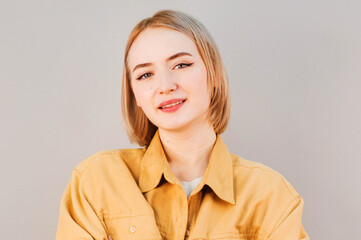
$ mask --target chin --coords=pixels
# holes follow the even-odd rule
[[[179,125],[170,125],[166,126],[162,125],[164,126],[159,126],[158,128],[170,131],[178,131],[184,129],[184,126],[183,125],[177,126]]]
[[[169,122],[167,123],[158,125],[158,128],[167,130],[172,131],[177,131],[184,130],[187,126],[187,124],[185,123],[173,123],[175,122],[169,123]]]

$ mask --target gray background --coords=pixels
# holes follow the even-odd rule
[[[54,239],[57,225],[59,204],[72,170],[81,161],[99,150],[135,147],[129,143],[121,122],[120,107],[120,91],[123,53],[128,35],[136,23],[160,9],[178,9],[195,16],[210,30],[220,49],[229,77],[231,88],[232,110],[230,126],[222,136],[231,151],[247,159],[260,162],[276,170],[286,177],[305,200],[303,223],[312,239],[356,239],[361,226],[361,176],[360,172],[361,72],[361,5],[360,1],[149,1],[48,1],[0,1],[0,111],[1,156],[0,239]]]

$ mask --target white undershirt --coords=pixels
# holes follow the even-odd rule
[[[196,186],[201,182],[203,176],[201,177],[200,177],[188,182],[189,181],[180,181],[182,186],[186,193],[187,197],[188,198],[191,193]]]

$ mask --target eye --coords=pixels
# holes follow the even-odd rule
[[[177,69],[184,68],[192,65],[193,63],[188,64],[186,63],[181,63],[177,65],[173,68]]]
[[[137,78],[137,80],[146,79],[144,78],[148,78],[153,74],[150,73],[146,73],[142,75]]]

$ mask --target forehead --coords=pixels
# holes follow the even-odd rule
[[[170,56],[176,53],[181,52],[190,52],[193,56],[198,55],[198,51],[196,46],[192,39],[183,33],[169,28],[161,27],[156,28],[148,28],[142,31],[137,37],[133,43],[129,51],[128,56],[128,61],[129,67],[135,66],[136,64],[148,62],[154,62],[164,60]]]

